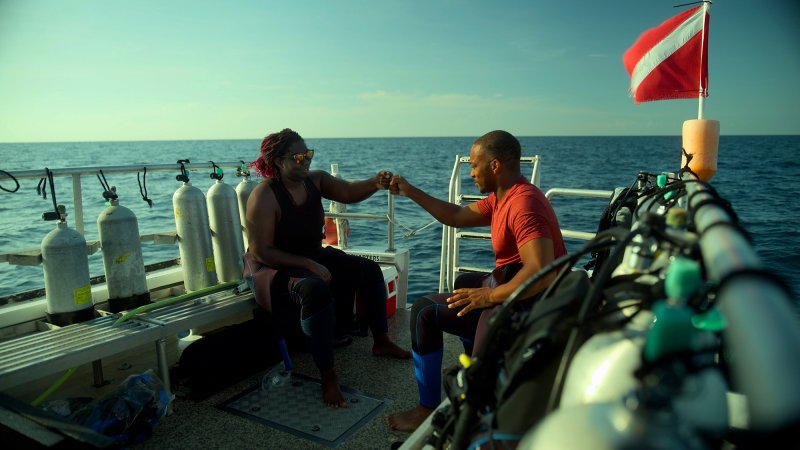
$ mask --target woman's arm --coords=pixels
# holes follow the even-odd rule
[[[360,202],[368,198],[374,194],[379,190],[388,188],[392,173],[387,171],[380,171],[373,177],[364,180],[348,181],[334,176],[324,171],[314,171],[309,174],[323,197],[328,199],[347,204]]]

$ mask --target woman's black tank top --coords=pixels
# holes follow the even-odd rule
[[[304,184],[306,191],[306,199],[303,205],[295,205],[289,193],[279,179],[273,179],[270,185],[281,209],[281,218],[275,229],[275,246],[279,249],[294,254],[310,258],[318,255],[322,248],[324,220],[324,213],[321,194],[310,179],[306,177]]]

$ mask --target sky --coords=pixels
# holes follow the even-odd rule
[[[256,139],[289,126],[308,138],[478,136],[492,129],[504,129],[520,136],[680,135],[683,121],[698,117],[698,100],[670,100],[635,104],[628,93],[629,77],[620,59],[641,33],[688,8],[662,0],[530,0],[518,1],[422,0],[226,0],[0,0],[0,142],[43,142],[159,140]],[[721,121],[721,135],[800,134],[800,0],[715,0],[712,6],[709,33],[709,95],[704,102],[704,118]]]

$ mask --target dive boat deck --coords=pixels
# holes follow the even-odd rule
[[[335,448],[342,450],[392,448],[405,440],[410,434],[390,430],[383,416],[411,408],[417,405],[417,389],[412,361],[372,356],[371,352],[372,336],[355,336],[351,345],[336,349],[336,367],[340,382],[344,388],[361,392],[375,398],[386,399],[386,405],[365,424],[336,446],[315,442],[220,409],[219,404],[258,385],[266,371],[256,373],[199,401],[183,397],[179,389],[171,405],[172,411],[159,421],[149,439],[129,448],[136,449],[246,448],[320,449]],[[49,400],[83,397],[99,398],[115,391],[121,382],[130,375],[141,373],[155,365],[152,343],[104,360],[105,374],[109,384],[99,387],[92,386],[92,365],[83,365]],[[410,310],[399,309],[389,320],[389,333],[393,340],[405,348],[410,346],[408,322]],[[17,386],[6,393],[29,403],[57,379],[59,374]],[[319,375],[308,352],[292,353],[295,374],[318,380]],[[463,348],[457,338],[445,334],[445,365],[454,364]],[[167,340],[166,353],[170,366],[175,364],[187,343],[176,336]],[[249,319],[246,314],[230,322]],[[287,405],[287,414],[291,413],[293,405]]]

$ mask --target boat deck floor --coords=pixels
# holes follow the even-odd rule
[[[346,389],[363,393],[373,398],[386,400],[385,407],[355,431],[333,445],[316,442],[224,410],[219,407],[227,401],[250,390],[260,382],[266,371],[261,371],[201,400],[193,400],[177,395],[171,406],[171,412],[160,420],[149,439],[128,448],[146,450],[214,448],[336,449],[389,449],[406,439],[410,434],[389,430],[384,415],[412,408],[417,405],[417,390],[412,359],[402,360],[372,356],[372,337],[355,336],[351,345],[335,349],[336,368],[340,383]],[[93,386],[93,373],[91,364],[82,367],[48,400],[79,397],[100,397],[114,392],[127,377],[155,367],[155,349],[150,345],[103,361],[104,375],[109,384],[99,388]],[[408,323],[410,311],[400,309],[389,320],[389,336],[403,348],[411,349]],[[18,387],[7,393],[23,401],[32,401],[58,378],[57,374]],[[295,366],[294,373],[318,380],[319,376],[309,353],[299,352],[292,355]],[[453,336],[445,334],[444,365],[454,364],[463,348],[459,340]],[[176,338],[168,342],[167,351],[170,364],[176,363],[186,343]]]

